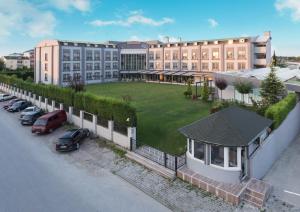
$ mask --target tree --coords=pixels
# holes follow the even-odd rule
[[[271,64],[271,67],[273,67],[277,66],[277,58],[275,54],[275,50],[273,53]]]
[[[207,78],[204,82],[204,84],[201,90],[201,94],[202,98],[203,101],[207,102],[209,98],[209,93],[210,95],[208,82]]]
[[[244,95],[246,94],[250,94],[248,93],[252,92],[253,86],[251,82],[245,82],[239,81],[234,83],[235,88],[238,92],[242,94],[242,101],[244,104]]]
[[[217,88],[221,91],[221,100],[222,98],[222,91],[226,89],[228,85],[226,80],[222,78],[219,78],[215,79],[215,84]]]
[[[85,90],[85,85],[83,81],[82,82],[81,77],[75,77],[71,78],[71,76],[68,81],[69,87],[73,89],[76,92],[80,92]]]
[[[0,59],[0,71],[4,71],[6,67],[5,68],[5,63],[3,59],[1,57]]]
[[[192,91],[191,80],[188,80],[187,89],[184,93],[185,97],[191,97],[192,95]]]
[[[285,87],[284,85],[276,75],[276,69],[272,65],[271,70],[266,79],[262,81],[261,86],[260,94],[262,98],[268,105],[272,105],[278,102],[281,98],[285,96],[286,90],[285,92]]]

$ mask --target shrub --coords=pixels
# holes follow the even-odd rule
[[[293,93],[289,94],[283,99],[277,103],[269,107],[268,108],[265,113],[265,116],[268,118],[273,120],[274,121],[273,126],[273,128],[275,128],[279,127],[289,113],[295,106],[297,102],[297,97],[295,93],[291,94]]]
[[[187,99],[187,97],[191,97],[192,95],[192,91],[191,80],[188,80],[187,90],[184,92],[184,95]]]
[[[205,80],[204,83],[203,87],[201,88],[201,92],[202,100],[206,102],[209,100],[210,90],[209,92],[208,80]]]
[[[235,88],[238,92],[242,94],[242,101],[244,104],[244,95],[246,94],[250,94],[248,93],[252,92],[253,86],[251,82],[248,82],[238,81],[234,83]]]
[[[222,78],[218,78],[216,79],[215,80],[215,84],[218,89],[220,89],[221,93],[221,100],[222,98],[222,91],[226,89],[228,85],[226,80]]]

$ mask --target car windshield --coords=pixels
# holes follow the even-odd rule
[[[34,125],[42,126],[46,126],[47,122],[45,119],[39,119],[35,121]]]
[[[22,100],[21,102],[17,102],[12,105],[14,106],[20,106],[22,104]]]
[[[27,108],[23,111],[25,112],[29,112],[33,111],[33,108]]]
[[[71,139],[69,138],[59,138],[58,143],[61,144],[67,144],[71,142]]]

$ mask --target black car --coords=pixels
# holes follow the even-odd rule
[[[42,110],[38,110],[38,111],[27,112],[27,113],[21,115],[20,117],[20,121],[22,125],[33,125],[33,124],[37,119],[43,115],[44,115],[44,112]]]
[[[80,146],[80,144],[84,139],[85,138],[90,136],[90,133],[88,129],[85,129],[81,128],[79,129],[73,129],[69,130],[60,138],[56,144],[56,150],[59,151],[67,151],[78,150]]]
[[[7,109],[7,111],[12,112],[18,112],[23,110],[28,107],[32,105],[31,102],[26,101],[22,100],[22,101],[15,102],[14,104]]]
[[[8,103],[3,105],[3,109],[7,110],[9,107],[10,107],[15,103],[19,101],[22,101],[22,99],[16,98],[17,99],[13,99],[8,102]]]

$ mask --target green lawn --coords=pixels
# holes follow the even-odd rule
[[[177,129],[201,118],[209,114],[210,104],[204,103],[200,100],[194,101],[190,99],[186,99],[182,93],[186,90],[186,86],[149,83],[135,82],[128,83],[113,83],[88,85],[86,90],[98,95],[114,97],[121,99],[123,95],[128,95],[132,98],[131,103],[137,110],[138,121],[137,128],[137,134],[138,142],[150,145],[172,154],[182,154],[185,150],[186,142],[185,137],[180,134]]]

